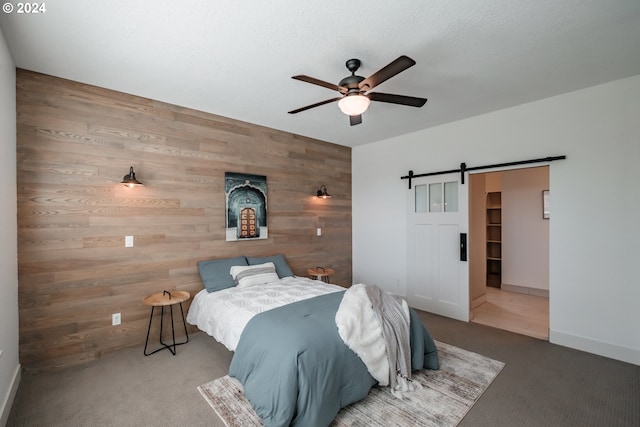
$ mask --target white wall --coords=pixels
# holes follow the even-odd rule
[[[549,221],[542,218],[542,191],[549,188],[549,176],[547,167],[532,167],[528,168],[506,171],[501,173],[502,193],[502,277],[503,289],[513,286],[538,290],[549,291]],[[544,296],[547,292],[542,292],[538,294]]]
[[[486,187],[488,174],[482,173],[469,175],[468,186],[469,184],[469,223],[468,256],[469,277],[470,287],[469,298],[471,302],[470,309],[474,309],[486,301],[487,269],[486,252],[487,254],[487,226],[486,203],[487,194]]]
[[[557,155],[567,155],[568,159],[550,163],[550,188],[554,197],[549,241],[550,339],[554,342],[640,365],[640,335],[637,316],[640,293],[636,263],[640,233],[638,218],[640,210],[640,169],[637,164],[640,159],[640,75],[629,78],[363,146],[355,147],[352,153],[353,193],[353,264],[354,282],[374,283],[389,291],[406,295],[406,221],[404,208],[408,191],[406,180],[399,179],[411,169],[418,173],[457,168],[462,161],[470,166]],[[428,103],[420,114],[429,114]]]
[[[16,160],[16,115],[15,66],[5,42],[4,37],[0,31],[0,198],[2,205],[0,212],[0,279],[0,350],[4,351],[0,357],[0,425],[5,425],[8,417],[20,377],[18,325],[17,231]]]

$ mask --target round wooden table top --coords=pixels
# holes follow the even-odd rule
[[[315,267],[317,268],[310,268],[307,270],[307,274],[313,276],[321,277],[324,276],[330,276],[334,274],[335,272],[333,269],[329,268]]]
[[[190,298],[189,292],[183,291],[171,291],[169,296],[168,292],[161,292],[153,294],[148,296],[143,299],[143,303],[150,306],[164,306],[176,304],[186,301]]]

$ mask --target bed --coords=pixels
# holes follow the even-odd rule
[[[250,319],[257,314],[288,304],[326,294],[344,291],[342,287],[302,277],[284,277],[275,281],[256,286],[241,288],[234,287],[210,293],[205,288],[195,295],[187,316],[187,321],[225,345],[231,351],[235,351],[242,332]]]
[[[370,373],[366,364],[340,337],[336,323],[336,315],[346,290],[339,286],[293,275],[283,255],[261,258],[236,257],[232,259],[205,261],[198,265],[205,289],[196,294],[188,312],[187,321],[205,332],[234,352],[229,371],[230,376],[238,379],[243,386],[245,395],[266,426],[328,426],[341,408],[363,399],[378,382]],[[411,369],[437,368],[437,351],[434,343],[415,312],[411,310]]]

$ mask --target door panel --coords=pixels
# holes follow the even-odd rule
[[[409,260],[408,289],[411,291],[408,296],[410,305],[419,308],[429,304],[434,298],[434,271],[432,248],[432,236],[433,226],[426,224],[416,224],[411,227],[409,234]]]
[[[439,274],[439,280],[441,293],[440,298],[441,302],[449,304],[456,304],[459,300],[459,293],[458,284],[460,280],[459,263],[459,227],[453,223],[439,226],[439,248],[440,254],[439,259],[439,263],[436,267]]]
[[[465,321],[469,321],[468,263],[460,260],[460,233],[467,233],[468,229],[468,193],[466,185],[460,185],[458,173],[417,179],[408,197],[407,209],[408,219],[408,265],[407,298],[410,305],[416,308]]]

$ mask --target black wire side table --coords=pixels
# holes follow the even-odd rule
[[[176,355],[176,346],[185,344],[189,342],[189,338],[188,334],[183,310],[182,303],[190,298],[190,294],[185,291],[176,291],[170,292],[165,290],[161,293],[152,294],[143,299],[144,304],[151,306],[151,310],[148,329],[144,349],[144,355],[148,356],[164,349],[168,349],[173,355]],[[161,311],[160,320],[160,328],[159,341],[162,346],[154,351],[147,353],[150,332],[154,311],[156,307],[160,307]],[[175,337],[174,319],[173,310],[173,305],[179,305],[181,313],[186,339],[185,341],[177,343]],[[164,310],[167,306],[169,307],[171,322],[171,329],[172,343],[165,343],[162,339],[163,334]]]
[[[311,279],[320,280],[329,284],[330,280],[330,276],[336,272],[331,268],[317,267],[314,268],[309,268],[307,272]]]

